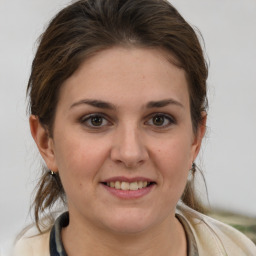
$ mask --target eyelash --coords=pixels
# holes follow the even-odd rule
[[[86,126],[93,129],[101,129],[112,124],[109,120],[104,114],[100,113],[94,113],[82,117],[80,120],[81,123]],[[176,120],[171,116],[167,114],[161,113],[155,113],[147,117],[147,121],[144,123],[147,125],[153,126],[155,128],[159,129],[163,129],[167,128],[173,124],[176,124]],[[164,118],[164,123],[168,122],[167,124],[161,125],[157,125],[153,123],[153,119],[158,117],[159,118]],[[102,120],[103,124],[98,125],[100,126],[94,125],[92,124],[93,118],[99,118]]]
[[[82,124],[90,128],[95,129],[101,129],[103,127],[111,125],[111,122],[106,118],[104,114],[100,113],[92,113],[94,114],[90,114],[82,117],[80,121]],[[92,123],[92,119],[95,118],[100,118],[104,121],[102,122],[106,122],[109,124],[105,125],[107,124],[99,125],[100,126],[94,125]],[[90,121],[90,125],[89,123]]]
[[[164,122],[168,121],[167,122],[169,123],[162,125],[156,125],[152,123],[153,124],[149,124],[155,127],[156,128],[160,129],[164,129],[169,127],[174,124],[176,124],[176,120],[171,116],[169,114],[159,113],[153,113],[155,114],[151,115],[149,121],[148,121],[145,123],[153,122],[153,118],[160,117],[160,118],[164,118]]]

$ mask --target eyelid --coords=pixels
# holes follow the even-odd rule
[[[109,116],[108,118],[105,114],[98,112],[94,113],[92,113],[85,115],[83,115],[79,120],[79,122],[86,126],[87,127],[93,129],[99,129],[103,128],[112,124],[112,121],[111,123]],[[108,123],[107,125],[95,126],[86,124],[86,122],[90,120],[90,118],[94,118],[92,117],[101,117],[101,118],[106,120]]]
[[[86,127],[90,129],[94,129],[94,130],[106,128],[107,127],[113,125],[113,122],[110,117],[105,114],[105,113],[98,112],[94,112],[92,113],[84,114],[80,119],[79,117],[79,122]],[[157,112],[149,115],[144,119],[147,120],[143,123],[145,124],[153,127],[159,129],[163,129],[168,128],[173,125],[177,123],[176,119],[171,115],[166,113],[161,112]],[[158,116],[163,117],[168,120],[168,124],[159,126],[152,124],[150,124],[151,119]],[[107,124],[100,125],[98,126],[91,125],[86,121],[90,121],[90,118],[97,117],[97,116],[102,118],[102,119],[106,120]]]
[[[170,127],[172,125],[177,123],[175,118],[172,115],[160,112],[155,113],[151,114],[147,117],[147,119],[146,124],[150,122],[149,121],[153,118],[157,116],[161,116],[167,119],[170,122],[167,125],[159,126],[153,124],[150,126],[153,126],[155,128],[162,129]]]

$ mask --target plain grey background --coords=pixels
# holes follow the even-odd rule
[[[222,208],[256,217],[256,87],[256,0],[174,0],[171,1],[188,21],[199,28],[204,37],[207,55],[210,61],[210,74],[208,82],[209,103],[208,124],[208,130],[199,161],[203,169],[208,186],[210,203],[213,207]],[[25,91],[31,64],[36,48],[36,40],[52,16],[69,2],[65,0],[0,0],[0,121],[0,173],[0,243],[6,245],[24,225],[31,222],[29,211],[31,193],[37,180],[40,163],[40,158],[30,136],[26,111]]]

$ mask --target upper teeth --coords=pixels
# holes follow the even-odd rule
[[[119,181],[114,181],[116,182],[109,182],[108,181],[107,186],[117,189],[122,190],[136,190],[144,188],[150,183],[146,181],[140,181],[130,182],[132,183],[121,181],[123,182]]]

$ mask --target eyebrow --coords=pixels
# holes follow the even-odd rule
[[[81,100],[72,104],[70,107],[70,109],[77,106],[85,104],[98,108],[104,109],[108,109],[112,110],[117,108],[113,105],[113,104],[99,100],[92,100],[88,99],[84,99],[82,100]]]
[[[164,107],[168,105],[176,105],[180,107],[184,108],[184,107],[180,102],[173,99],[163,99],[165,100],[155,101],[149,101],[151,102],[147,103],[146,108],[159,108]]]
[[[112,104],[104,101],[98,100],[84,99],[74,103],[70,106],[70,109],[77,106],[85,104],[98,108],[111,110],[115,110],[116,109],[115,105]],[[173,99],[163,99],[165,100],[155,101],[151,101],[146,104],[146,108],[159,108],[164,107],[168,105],[176,105],[183,108],[185,107],[179,102]]]

